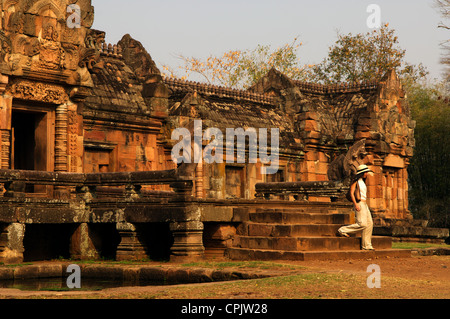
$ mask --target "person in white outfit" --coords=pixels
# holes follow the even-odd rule
[[[365,182],[368,175],[374,173],[365,165],[360,165],[357,170],[356,177],[351,184],[350,188],[350,192],[355,211],[356,219],[356,223],[351,225],[343,226],[338,230],[339,235],[346,237],[350,237],[348,234],[362,231],[361,240],[361,248],[364,250],[374,250],[371,240],[372,236],[373,226],[372,216],[366,201],[367,197],[367,188]],[[354,195],[357,182],[360,190],[360,201],[357,201]]]

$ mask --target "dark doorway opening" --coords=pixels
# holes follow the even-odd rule
[[[76,228],[76,224],[27,224],[25,227],[25,234],[23,243],[24,247],[24,262],[34,261],[58,259],[62,258],[66,259],[70,259],[70,245],[71,237]]]
[[[115,259],[117,248],[121,240],[119,233],[116,228],[115,222],[110,224],[89,224],[89,235],[96,250],[99,254],[99,258],[103,259],[111,260]]]
[[[169,223],[140,223],[135,225],[138,233],[138,237],[141,242],[144,246],[149,259],[159,261],[166,261],[170,259],[171,250],[170,250],[173,245],[173,237],[172,233],[170,229]]]
[[[12,115],[12,132],[11,155],[11,168],[18,170],[33,170],[48,171],[48,135],[47,112],[34,112],[19,110],[13,110]],[[47,188],[43,186],[27,185],[26,190],[27,193],[47,193]]]
[[[14,162],[14,169],[27,170],[35,170],[35,155],[36,141],[35,137],[36,123],[36,113],[17,112],[13,112],[12,117],[13,138]]]

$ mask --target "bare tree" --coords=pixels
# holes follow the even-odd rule
[[[450,18],[450,0],[435,0],[435,6],[439,11],[444,20],[444,22],[441,21],[438,25],[438,28],[442,28],[446,30],[450,30],[450,22],[448,21]],[[450,82],[450,40],[447,40],[440,44],[443,46],[444,54],[440,62],[444,65],[444,80],[447,80],[447,83]]]

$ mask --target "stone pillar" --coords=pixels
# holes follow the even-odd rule
[[[97,259],[100,257],[98,252],[95,248],[90,236],[89,227],[87,223],[81,223],[77,228],[73,234],[71,238],[70,249],[70,254],[72,259],[78,259],[82,260],[93,259]]]
[[[399,169],[395,169],[392,175],[392,201],[393,211],[393,215],[395,218],[399,218],[399,210],[398,203],[399,205],[398,198],[398,181]]]
[[[174,241],[173,245],[171,248],[171,256],[170,260],[175,262],[182,261],[190,261],[202,259],[204,257],[203,234],[203,223],[199,221],[179,221],[170,223],[170,229],[172,233]]]
[[[409,210],[409,201],[408,194],[409,190],[408,179],[408,172],[407,168],[409,164],[409,160],[405,160],[405,167],[403,171],[403,182],[404,210],[404,214],[403,218],[412,219],[414,218]]]
[[[17,223],[12,223],[0,230],[0,262],[7,263],[19,263],[23,262],[23,258],[24,248],[23,243],[25,232],[25,224]]]
[[[199,198],[203,198],[203,187],[204,189],[203,182],[203,164],[201,161],[197,166],[195,172],[195,189],[196,197]]]
[[[116,260],[142,260],[148,257],[144,246],[139,239],[138,232],[133,224],[126,222],[119,222],[116,226],[120,236],[121,236],[121,241],[118,246],[116,254]]]
[[[83,149],[79,149],[84,147],[79,140],[79,127],[77,111],[77,104],[68,104],[67,123],[67,171],[77,173],[77,172],[82,173],[82,153]]]
[[[11,147],[11,128],[12,106],[12,97],[4,94],[6,87],[8,83],[8,77],[3,75],[0,72],[0,169],[10,169],[11,167],[10,159],[11,155],[10,153]]]
[[[399,218],[402,219],[407,218],[407,214],[408,210],[407,205],[406,194],[405,190],[407,187],[407,170],[408,169],[404,168],[399,170],[398,177],[398,200]]]
[[[0,130],[0,139],[1,137],[0,144],[0,168],[3,169],[10,169],[11,167],[10,159],[11,155],[10,153],[11,147],[11,131],[9,130],[2,130],[4,129]]]
[[[68,107],[65,103],[61,105],[57,106],[56,110],[55,129],[55,165],[54,172],[67,172],[68,166],[67,142],[68,112]],[[69,197],[69,191],[67,187],[55,186],[54,190],[54,194],[55,198],[66,199]]]

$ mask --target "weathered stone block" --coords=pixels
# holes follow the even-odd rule
[[[390,154],[386,156],[383,163],[384,166],[400,168],[404,168],[405,166],[404,160],[399,156],[397,155]]]
[[[142,267],[140,270],[139,277],[139,281],[142,282],[164,282],[166,275],[166,271],[163,269],[156,267]]]

